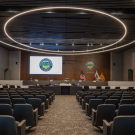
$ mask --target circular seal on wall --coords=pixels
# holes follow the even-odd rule
[[[85,64],[85,66],[86,70],[90,71],[94,69],[95,65],[94,62],[90,61],[87,61]]]
[[[43,59],[42,59],[39,64],[40,69],[43,71],[47,72],[51,70],[53,66],[53,64],[51,60],[47,58]]]

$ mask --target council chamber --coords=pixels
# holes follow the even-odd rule
[[[135,135],[135,129],[135,68],[135,33],[134,29],[135,19],[135,1],[125,0],[103,0],[96,0],[92,1],[88,0],[52,0],[48,1],[36,0],[9,0],[0,0],[0,135]]]

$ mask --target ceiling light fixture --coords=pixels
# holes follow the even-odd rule
[[[29,44],[32,45],[32,43]]]
[[[74,43],[72,43],[72,46],[74,46]]]
[[[44,10],[59,9],[70,9],[79,10],[93,12],[102,14],[110,17],[116,20],[120,23],[121,23],[124,28],[125,31],[123,36],[116,42],[109,45],[103,47],[90,50],[89,49],[89,53],[91,51],[100,50],[104,48],[106,48],[112,46],[116,44],[122,40],[124,40],[122,39],[126,36],[127,30],[127,29],[124,23],[117,18],[111,15],[104,12],[103,12],[96,10],[84,8],[68,7],[48,7],[44,8],[39,8],[31,10],[30,10],[17,14],[9,19],[5,24],[4,27],[4,31],[5,33],[8,37],[9,38],[13,41],[23,46],[28,47],[28,46],[19,42],[18,42],[8,35],[7,30],[6,32],[6,28],[9,22],[15,18],[24,14],[26,14],[32,12]],[[55,51],[49,50],[45,50],[37,48],[30,46],[30,48],[38,50],[45,52],[57,52]],[[81,51],[75,51],[79,53],[85,52],[88,50],[85,50]],[[62,52],[67,53],[71,53],[71,51],[59,51]]]
[[[57,42],[56,45],[57,46],[58,46]]]
[[[89,46],[89,43],[86,45]]]

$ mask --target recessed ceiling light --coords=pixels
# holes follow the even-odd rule
[[[57,42],[56,45],[57,46],[58,46]]]
[[[56,23],[55,19],[54,21],[53,19],[52,23]]]
[[[44,43],[41,44],[44,45]]]

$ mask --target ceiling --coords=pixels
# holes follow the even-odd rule
[[[124,34],[124,30],[121,24],[115,20],[107,16],[98,13],[82,11],[78,10],[49,10],[43,11],[35,12],[23,15],[11,21],[7,27],[7,31],[10,36],[17,41],[36,48],[51,50],[73,51],[89,50],[101,47],[101,46],[106,46],[119,40]],[[133,0],[73,0],[47,0],[49,1],[41,0],[0,0],[0,40],[5,41],[3,42],[9,43],[15,46],[21,47],[21,46],[9,39],[7,37],[4,32],[3,26],[8,19],[16,14],[32,9],[43,7],[48,7],[54,6],[52,7],[61,6],[59,7],[67,6],[74,7],[89,8],[105,12],[114,16],[123,21],[127,28],[127,34],[123,41],[117,44],[117,46],[121,46],[134,40],[135,30],[134,23],[135,25],[135,1]],[[117,50],[118,52],[124,51],[134,46],[133,44],[127,47]],[[16,50],[1,43],[0,46],[5,48],[9,50]],[[26,50],[31,48],[25,48]]]

